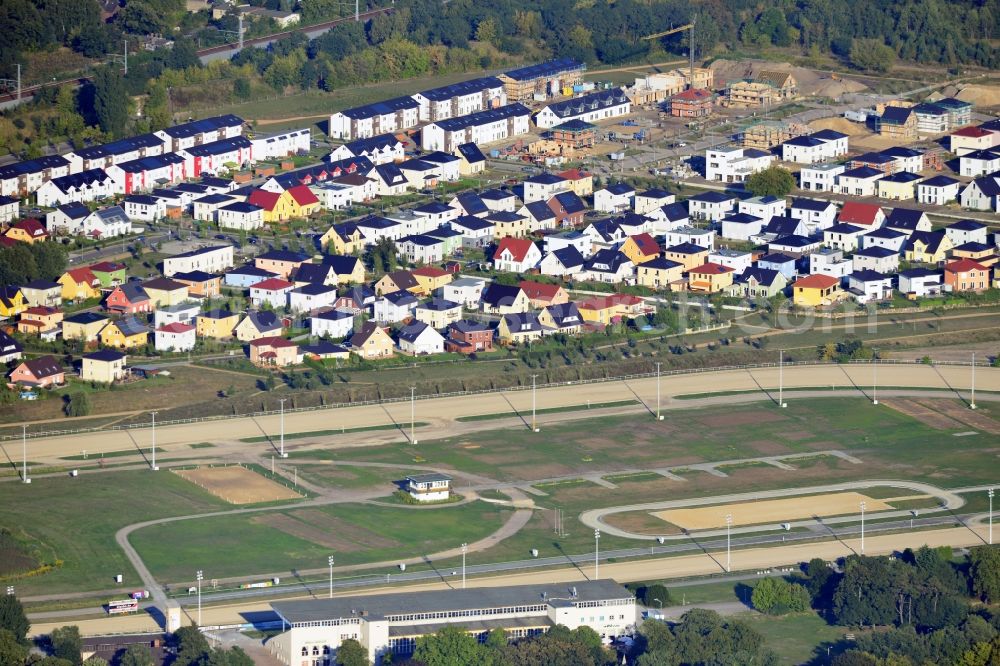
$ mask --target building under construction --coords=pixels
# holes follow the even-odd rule
[[[548,97],[561,95],[563,88],[581,84],[586,65],[571,58],[562,58],[505,72],[497,77],[503,83],[508,103],[531,101],[536,94]]]
[[[735,108],[760,108],[774,105],[780,98],[777,89],[767,83],[752,81],[738,81],[731,84],[726,91],[726,95],[722,103],[725,106]]]
[[[764,150],[772,148],[790,139],[811,133],[810,127],[801,124],[778,121],[762,121],[749,126],[737,135],[737,141],[743,148],[755,148]]]

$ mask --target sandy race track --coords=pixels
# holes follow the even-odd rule
[[[689,408],[733,400],[725,397],[710,398],[706,401],[671,401],[672,396],[695,393],[748,391],[756,393],[755,398],[777,400],[778,368],[708,371],[662,376],[663,409]],[[417,430],[418,439],[449,436],[457,417],[511,412],[512,407],[522,414],[530,414],[532,398],[530,389],[456,397],[420,399],[416,404],[415,419],[430,424]],[[188,447],[200,442],[226,442],[268,434],[275,437],[279,431],[279,414],[233,418],[175,425],[157,425],[157,445],[171,453],[183,449],[187,458],[196,458],[199,452]],[[332,409],[285,413],[286,432],[316,431],[340,427],[397,426],[396,440],[401,441],[410,419],[410,406],[408,401]],[[640,398],[650,409],[655,408],[656,378],[644,378],[635,380],[553,386],[537,390],[537,408],[542,409]],[[89,433],[28,440],[28,456],[34,461],[88,452],[92,454],[148,448],[151,442],[149,428]],[[933,388],[951,392],[957,397],[967,397],[970,375],[968,366],[886,365],[879,369],[879,382],[885,386]],[[810,365],[784,367],[784,388],[846,388],[870,391],[871,369],[869,365]],[[977,369],[977,389],[1000,392],[1000,368]],[[267,443],[253,445],[260,453],[273,447]],[[793,401],[796,394],[785,392],[786,403]],[[212,449],[204,449],[204,456],[213,457]]]
[[[789,521],[807,518],[844,515],[859,512],[859,502],[866,501],[866,510],[873,511],[891,510],[892,506],[883,501],[855,492],[836,493],[731,504],[726,504],[684,509],[676,509],[654,512],[653,515],[667,522],[687,530],[696,530],[726,527],[725,515],[731,515],[733,525],[749,525]]]
[[[203,467],[175,470],[176,474],[201,487],[210,493],[232,504],[246,504],[284,500],[299,499],[301,495],[288,488],[239,465],[217,467]]]

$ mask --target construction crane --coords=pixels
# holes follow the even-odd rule
[[[690,23],[679,27],[642,37],[643,40],[651,40],[656,39],[687,30],[690,30],[689,37],[689,87],[694,88],[694,41],[696,20],[696,16]]]

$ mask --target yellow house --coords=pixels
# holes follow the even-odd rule
[[[320,201],[312,191],[305,185],[297,185],[287,190],[286,193],[291,199],[290,204],[291,216],[294,218],[304,218],[316,212],[320,209]]]
[[[62,301],[80,301],[100,297],[100,281],[89,268],[84,267],[68,270],[55,281],[62,286]]]
[[[542,336],[543,329],[536,313],[532,312],[506,314],[501,318],[497,328],[497,339],[502,344],[521,344],[539,340]]]
[[[419,295],[429,295],[451,282],[454,274],[433,266],[423,266],[411,271],[411,275],[415,278],[418,284],[419,290],[414,292]]]
[[[837,278],[824,274],[813,274],[802,278],[793,283],[793,303],[798,306],[809,307],[818,307],[832,304],[841,299],[844,293],[840,291],[840,283]]]
[[[689,277],[688,290],[703,293],[716,293],[724,290],[732,285],[735,272],[732,268],[709,262],[689,270]]]
[[[607,296],[594,296],[577,304],[580,314],[584,322],[606,325],[622,319],[630,319],[642,313],[643,299],[625,294],[614,294]]]
[[[659,257],[651,261],[646,262],[636,267],[638,284],[655,289],[668,289],[672,283],[683,280],[684,265],[662,257]]]
[[[189,293],[189,288],[187,284],[175,281],[168,278],[157,278],[144,282],[142,285],[154,306],[156,308],[175,305],[188,299]]]
[[[81,380],[104,383],[112,383],[126,376],[126,355],[120,352],[109,350],[101,350],[83,357],[81,369]]]
[[[247,202],[263,209],[264,223],[272,223],[287,220],[293,217],[293,200],[288,191],[277,193],[264,190],[255,190],[248,198]]]
[[[878,190],[877,195],[879,198],[899,201],[912,200],[915,198],[916,186],[922,179],[920,175],[908,172],[901,171],[890,175],[877,181],[877,186]]]
[[[385,330],[372,321],[366,321],[350,339],[352,352],[367,360],[381,358],[387,358],[393,356],[394,346],[392,339]]]
[[[593,176],[589,173],[575,168],[556,174],[565,179],[570,190],[582,198],[593,195]]]
[[[355,284],[362,284],[365,280],[365,269],[363,261],[356,257],[352,256],[344,256],[332,255],[323,258],[320,266],[328,266],[332,268],[336,276],[336,285]]]
[[[529,232],[528,218],[512,212],[504,211],[498,211],[486,216],[484,219],[494,224],[494,238],[497,240],[507,237],[524,238]]]
[[[331,246],[336,254],[349,255],[364,251],[364,238],[357,226],[350,222],[330,227],[320,238],[320,244],[323,249],[328,251]]]
[[[48,240],[49,235],[39,221],[33,218],[25,218],[10,225],[5,235],[10,240],[31,244]]]
[[[653,260],[659,257],[660,250],[659,246],[650,234],[646,233],[642,233],[628,237],[622,245],[619,251],[627,257],[636,266]]]
[[[62,325],[62,335],[65,340],[82,340],[87,342],[96,341],[108,322],[108,318],[93,312],[81,312],[64,318]]]
[[[706,263],[710,249],[690,243],[683,243],[681,244],[667,248],[664,252],[664,257],[668,260],[681,264],[686,271]]]
[[[928,232],[917,231],[913,233],[904,246],[904,257],[906,261],[913,263],[921,263],[936,264],[945,261],[954,244],[944,231]]]
[[[239,315],[226,310],[214,310],[197,315],[196,320],[196,335],[199,337],[206,337],[220,339],[225,339],[233,337],[233,330],[239,322]]]
[[[126,317],[120,320],[109,323],[100,333],[100,341],[103,346],[127,349],[138,347],[147,344],[149,328],[135,317]]]
[[[0,288],[0,316],[7,317],[13,317],[18,315],[29,307],[26,299],[20,288],[15,286],[4,286]]]

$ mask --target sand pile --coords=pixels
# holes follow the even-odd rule
[[[713,62],[710,66],[714,73],[716,84],[754,78],[761,70],[770,71],[790,72],[795,78],[801,95],[806,96],[814,95],[835,98],[844,94],[857,92],[867,89],[865,85],[853,80],[834,80],[827,74],[821,74],[809,69],[794,66],[788,63],[780,63],[754,60],[736,61],[721,59]]]
[[[850,121],[842,117],[832,117],[816,120],[809,123],[809,127],[815,130],[830,129],[844,134],[850,136],[861,136],[871,134],[862,124]]]

